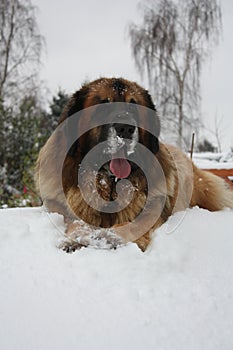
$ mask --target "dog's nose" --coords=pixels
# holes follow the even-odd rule
[[[135,126],[126,124],[116,123],[112,126],[115,128],[117,135],[123,138],[127,139],[131,139],[133,134],[135,130]]]

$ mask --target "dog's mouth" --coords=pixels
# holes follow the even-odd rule
[[[116,153],[112,155],[112,158],[109,165],[109,168],[111,172],[116,178],[121,179],[127,178],[130,174],[132,169],[131,166],[130,162],[126,159],[126,154],[124,147],[121,147]]]

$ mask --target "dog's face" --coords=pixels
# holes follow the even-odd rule
[[[159,144],[158,137],[160,129],[160,125],[153,102],[148,92],[135,83],[122,79],[109,79],[103,78],[86,85],[73,96],[67,106],[61,119],[61,122],[75,113],[80,112],[80,119],[77,127],[79,130],[86,128],[90,130],[82,134],[69,150],[69,156],[73,158],[77,158],[79,162],[89,153],[92,148],[101,143],[103,144],[102,153],[108,156],[109,160],[100,167],[99,172],[103,173],[116,182],[119,179],[133,177],[139,170],[138,164],[128,159],[130,155],[138,152],[138,144],[141,144],[148,148],[155,155],[159,149]],[[96,106],[89,111],[89,107]],[[150,112],[150,118],[147,116]]]

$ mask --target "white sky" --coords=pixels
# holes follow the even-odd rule
[[[135,68],[131,53],[130,42],[127,36],[127,26],[130,21],[140,24],[140,13],[137,7],[139,0],[61,0],[36,0],[32,2],[38,6],[38,21],[41,33],[46,39],[47,52],[43,59],[43,66],[41,76],[53,95],[60,87],[70,94],[81,87],[82,82],[86,79],[92,80],[102,76],[121,76],[136,81],[145,87],[145,82],[141,81],[140,77]],[[211,61],[205,65],[202,88],[202,112],[206,125],[213,129],[215,117],[222,120],[220,124],[222,147],[226,150],[229,146],[233,146],[233,0],[222,0],[223,20],[223,38],[219,46],[215,48]]]

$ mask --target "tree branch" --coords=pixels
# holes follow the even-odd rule
[[[4,85],[6,81],[8,74],[8,69],[10,53],[11,45],[13,39],[14,33],[14,24],[15,8],[13,3],[11,8],[10,25],[10,30],[8,38],[6,41],[6,46],[5,61],[3,71],[3,75],[0,82],[0,98],[2,97]]]

